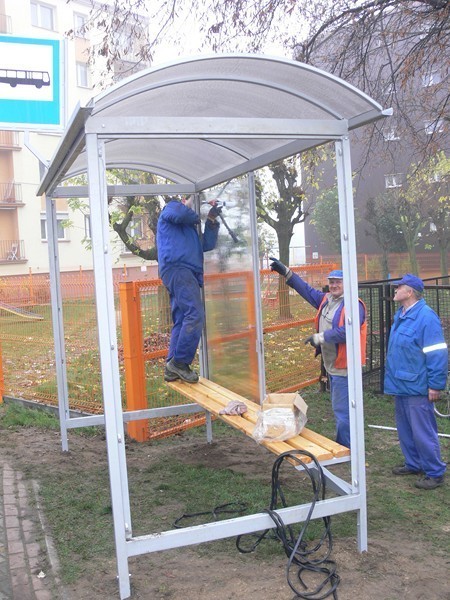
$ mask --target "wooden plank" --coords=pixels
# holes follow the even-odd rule
[[[173,382],[166,383],[173,389],[184,395],[227,423],[253,439],[254,424],[257,419],[248,420],[243,418],[245,415],[222,415],[218,413],[228,402],[219,401],[217,391],[214,392],[216,397],[212,398],[207,392],[205,395],[205,388],[199,383],[193,384],[177,381]],[[285,442],[276,441],[272,442],[267,441],[260,444],[277,455],[292,451],[292,446]],[[304,462],[310,462],[310,457],[304,456]],[[295,461],[290,461],[295,466]]]
[[[328,438],[305,427],[301,432],[301,436],[324,448],[328,450],[332,453],[334,457],[338,458],[348,456],[350,455],[350,449]]]
[[[166,383],[167,385],[201,406],[233,427],[251,437],[256,423],[260,405],[233,392],[216,383],[201,377],[198,383],[192,384],[178,380]],[[297,450],[305,450],[311,453],[320,461],[349,456],[349,449],[305,427],[300,434],[283,442],[264,442],[260,444],[276,454]],[[232,400],[243,402],[247,407],[247,412],[242,415],[222,415],[218,413]],[[304,462],[310,462],[310,457],[303,456]]]
[[[303,438],[301,434],[286,440],[286,443],[294,449],[305,450],[311,453],[320,461],[332,459],[333,457],[332,453],[323,447],[319,446],[308,440]]]
[[[227,399],[226,404],[224,401],[224,405],[228,404],[229,401],[234,400],[240,401],[245,403],[249,411],[256,412],[260,409],[260,405],[254,402],[243,397],[238,394],[219,385],[209,380],[202,378],[198,381],[205,387],[213,391],[217,391],[222,397]]]

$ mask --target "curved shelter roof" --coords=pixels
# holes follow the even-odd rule
[[[390,114],[364,93],[339,78],[311,66],[287,59],[253,55],[216,55],[187,59],[142,71],[93,98],[87,106],[77,108],[42,181],[37,194],[53,193],[62,180],[86,171],[86,136],[93,133],[105,142],[105,164],[107,168],[122,168],[143,170],[159,174],[185,187],[187,191],[198,191],[346,134],[350,130]]]

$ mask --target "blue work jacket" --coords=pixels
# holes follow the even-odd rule
[[[158,220],[157,231],[158,266],[161,278],[168,269],[181,267],[188,268],[195,274],[200,285],[203,285],[203,252],[211,250],[216,246],[219,227],[219,223],[207,219],[205,225],[202,241],[199,236],[197,227],[201,220],[197,213],[177,200],[170,200],[163,209]]]
[[[401,308],[396,312],[390,334],[389,339],[384,382],[384,392],[389,395],[408,396],[428,396],[428,389],[441,390],[445,389],[448,370],[448,351],[439,317],[426,303],[422,298],[403,315]]]

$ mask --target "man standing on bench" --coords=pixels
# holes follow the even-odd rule
[[[182,197],[181,201],[176,198],[170,198],[160,215],[157,227],[157,242],[159,275],[170,296],[173,325],[164,376],[165,381],[173,381],[180,379],[190,383],[196,383],[200,377],[190,367],[196,353],[201,336],[204,322],[204,309],[200,290],[203,285],[203,253],[216,247],[219,225],[215,218],[220,214],[221,208],[216,206],[216,201],[209,202],[212,206],[208,214],[202,238],[199,237],[198,227],[201,221],[199,216],[193,209],[194,197]]]
[[[295,290],[308,302],[318,310],[315,321],[317,332],[306,339],[305,343],[311,344],[316,350],[316,356],[321,353],[324,365],[330,384],[332,406],[336,422],[336,442],[350,448],[349,396],[348,390],[344,297],[343,293],[343,272],[339,270],[331,271],[328,276],[329,292],[325,293],[310,286],[299,276],[292,271],[277,259],[270,257],[272,270],[277,272],[286,278],[286,283]],[[359,300],[362,364],[365,364],[366,342],[366,310],[363,302]]]

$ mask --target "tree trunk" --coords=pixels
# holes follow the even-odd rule
[[[411,273],[417,275],[419,270],[418,267],[417,257],[416,252],[416,247],[414,243],[414,242],[411,244],[408,243],[408,251],[410,262]]]
[[[448,252],[448,248],[445,246],[440,245],[439,249],[440,253],[440,264],[441,276],[444,277],[448,276],[448,260],[447,256]]]
[[[388,279],[389,277],[389,254],[387,250],[386,249],[382,249],[381,265],[382,269],[382,279]]]
[[[160,332],[169,331],[172,325],[170,301],[169,295],[167,289],[163,285],[159,285],[157,289],[158,309]]]
[[[284,277],[280,275],[278,286],[279,314],[280,319],[291,319],[289,291],[290,288],[287,285]],[[289,266],[289,245],[291,236],[284,232],[277,232],[280,260],[287,266]]]

